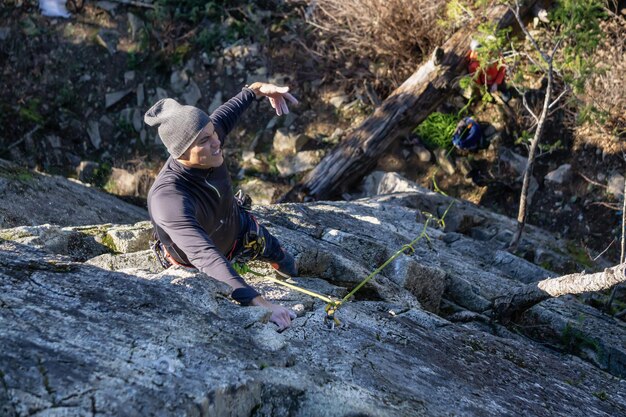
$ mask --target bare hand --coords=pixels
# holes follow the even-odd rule
[[[275,110],[277,115],[289,114],[289,110],[287,104],[287,100],[293,104],[298,104],[297,99],[289,93],[289,87],[285,86],[281,87],[268,83],[255,82],[248,87],[254,92],[257,97],[268,97],[271,105]]]
[[[280,332],[286,329],[291,326],[291,320],[296,319],[296,314],[291,310],[284,307],[280,305],[274,304],[269,302],[262,297],[258,296],[252,300],[252,305],[264,307],[271,311],[270,321],[274,323],[278,326],[278,331]]]

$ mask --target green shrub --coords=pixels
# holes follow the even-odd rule
[[[595,52],[600,42],[602,35],[600,24],[607,16],[603,6],[603,2],[598,0],[561,0],[551,12],[552,25],[559,33],[561,37],[565,40],[559,66],[564,73],[565,81],[572,85],[577,93],[583,93],[586,81],[593,74],[596,69],[595,63],[590,58]]]
[[[452,146],[452,138],[458,122],[458,117],[454,114],[446,114],[438,112],[433,112],[419,125],[412,131],[419,136],[426,147],[432,150],[438,148],[450,149]]]

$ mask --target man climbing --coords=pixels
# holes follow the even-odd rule
[[[160,100],[145,113],[144,120],[149,126],[158,126],[158,135],[171,155],[157,177],[148,194],[148,209],[157,240],[152,247],[165,268],[174,264],[196,268],[213,278],[226,283],[232,288],[232,298],[243,305],[253,305],[265,307],[271,311],[271,321],[277,324],[280,330],[289,327],[295,315],[290,309],[269,302],[243,280],[230,263],[236,259],[249,260],[256,258],[270,262],[274,268],[286,275],[297,276],[297,268],[293,257],[282,249],[278,241],[248,211],[244,199],[233,194],[231,180],[225,164],[222,149],[226,137],[255,98],[267,97],[278,115],[288,114],[287,101],[296,104],[297,100],[288,92],[289,88],[266,83],[253,83],[209,115],[196,107],[182,105],[170,98]]]

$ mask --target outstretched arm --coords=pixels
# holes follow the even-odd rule
[[[287,105],[287,101],[294,104],[299,102],[289,92],[289,87],[281,87],[268,83],[255,82],[249,86],[244,87],[242,91],[238,94],[216,109],[210,116],[212,122],[215,128],[221,143],[224,144],[225,138],[234,127],[243,113],[250,105],[255,98],[268,97],[271,105],[275,110],[277,115],[289,114],[289,110]]]
[[[244,88],[242,91],[220,106],[210,115],[211,122],[212,122],[218,135],[220,142],[224,144],[225,138],[234,127],[239,120],[244,111],[248,108],[255,98],[254,92],[250,89]]]

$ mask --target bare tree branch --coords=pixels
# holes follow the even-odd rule
[[[547,279],[520,287],[509,293],[494,298],[491,309],[492,317],[505,322],[511,319],[514,315],[519,314],[546,299],[569,294],[578,294],[606,290],[626,281],[626,264],[622,263],[614,267],[606,269],[602,272],[588,274],[578,273]]]
[[[591,260],[594,262],[598,260],[602,255],[608,251],[615,241],[616,239],[614,238],[606,248],[595,257]],[[623,263],[624,262],[622,258],[621,263]]]
[[[509,4],[509,9],[513,12],[516,19],[519,25],[525,36],[531,43],[535,49],[541,56],[546,63],[548,63],[550,59],[541,49],[534,38],[526,28],[521,18],[520,9],[520,5],[518,0],[515,0],[515,10]],[[545,69],[541,68],[543,69],[545,73]]]
[[[602,184],[591,179],[581,173],[578,174],[589,183],[606,189],[607,187],[606,185]]]
[[[531,110],[528,104],[526,97],[526,93],[525,91],[522,95],[522,101],[524,106],[530,115],[534,118],[536,123],[538,124],[539,123],[539,119],[535,113]]]
[[[622,218],[621,241],[621,246],[620,263],[624,263],[626,256],[626,238],[625,234],[626,226],[626,179],[624,185],[623,201],[622,212]],[[606,311],[610,313],[611,306],[616,294],[617,286],[612,290],[609,300],[608,299],[606,306]],[[626,157],[623,153],[623,158],[626,162]]]
[[[520,195],[520,201],[517,219],[517,229],[508,247],[509,252],[516,250],[525,226],[528,210],[528,192],[537,151],[548,115],[554,79],[553,64],[554,57],[561,43],[560,38],[555,44],[549,56],[542,51],[535,40],[526,28],[519,13],[520,9],[519,1],[515,0],[515,10],[509,6],[526,37],[540,54],[542,58],[548,66],[547,71],[547,83],[542,111],[537,122],[537,128],[531,143]]]
[[[549,106],[549,108],[551,108],[568,92],[568,88],[566,87],[561,93]]]

